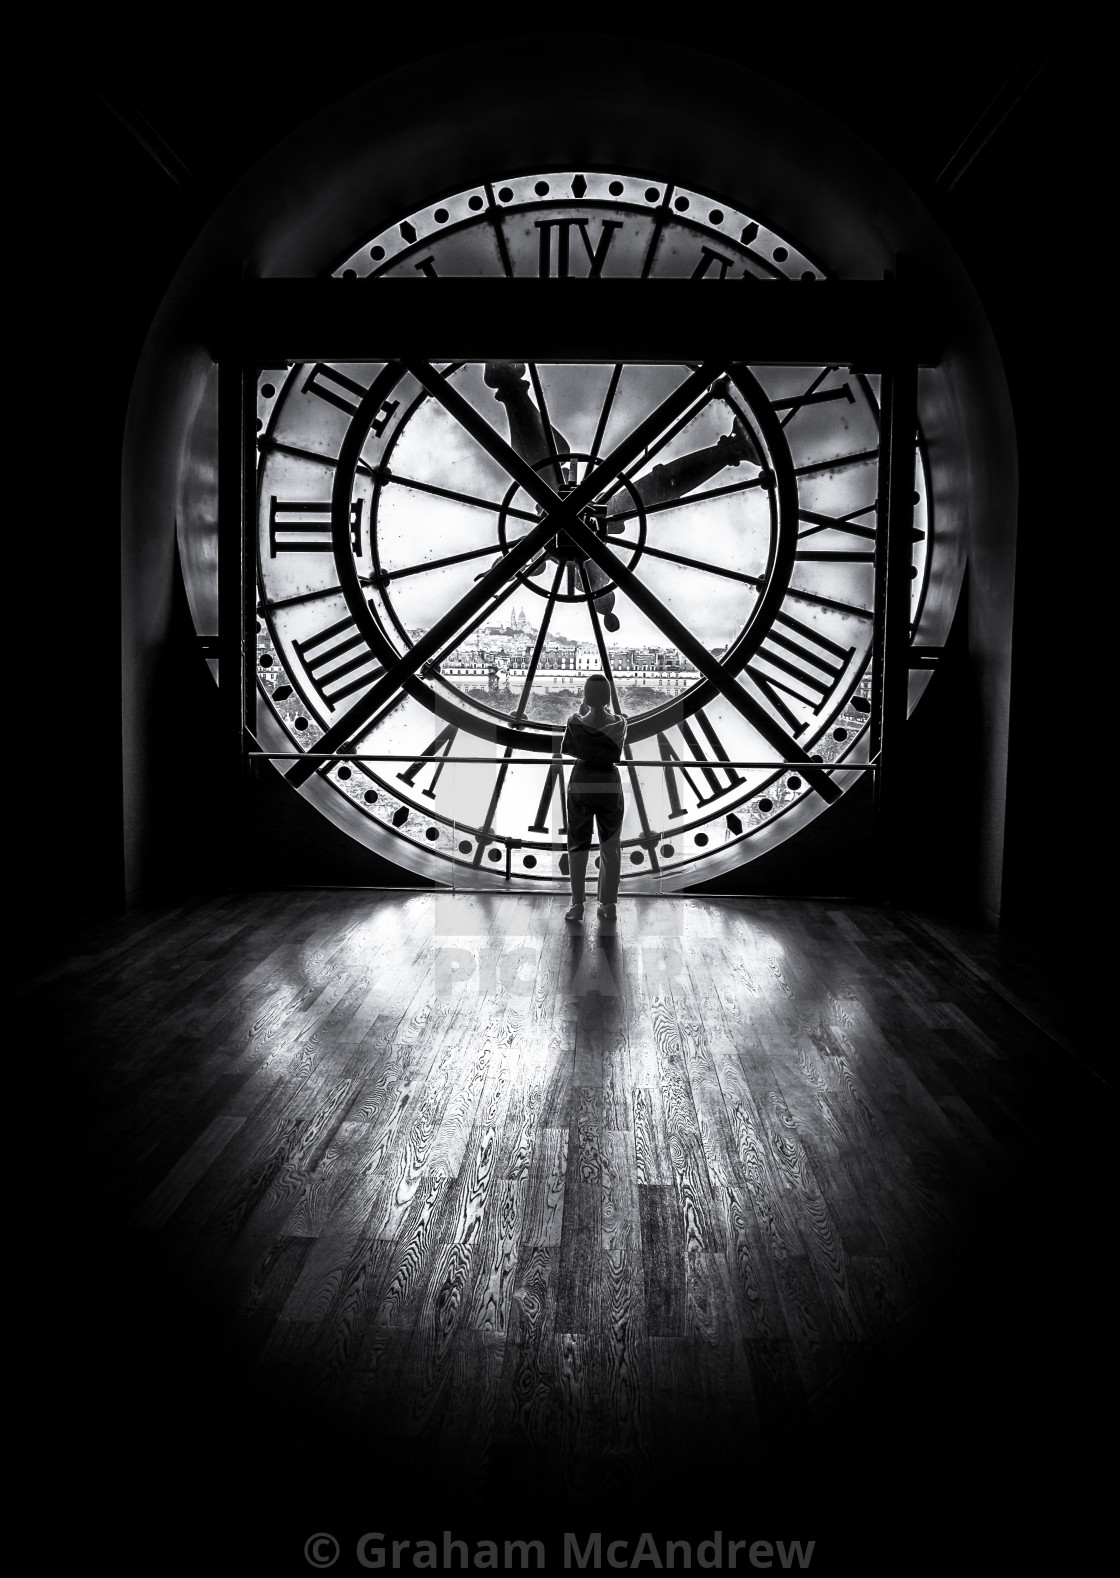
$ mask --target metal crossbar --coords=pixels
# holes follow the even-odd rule
[[[445,764],[452,763],[512,766],[525,765],[541,766],[563,759],[543,753],[526,757],[476,756],[434,754],[427,758],[423,753],[383,754],[323,752],[272,752],[259,750],[247,752],[248,757],[257,759],[345,762],[428,762]],[[676,758],[635,758],[625,757],[615,764],[620,767],[641,767],[710,769],[735,768],[787,770],[796,771],[806,766],[822,771],[876,771],[879,763],[820,762],[816,761],[790,762],[728,760],[721,757],[699,760]]]

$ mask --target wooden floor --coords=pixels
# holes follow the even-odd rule
[[[1110,1094],[1064,1010],[1071,987],[1025,966],[1023,950],[896,911],[804,901],[638,899],[620,904],[617,935],[565,928],[558,899],[330,891],[220,897],[89,926],[66,953],[38,956],[21,987],[21,1026],[51,1088],[37,1166],[58,1193],[45,1225],[56,1403],[75,1462],[101,1459],[107,1418],[150,1508],[207,1525],[231,1496],[240,1511],[225,1537],[257,1554],[241,1571],[304,1570],[300,1530],[380,1528],[407,1538],[451,1526],[510,1539],[548,1527],[727,1531],[819,1541],[814,1571],[857,1550],[862,1571],[917,1572],[939,1529],[1003,1504],[985,1463],[1015,1461],[1014,1507],[1079,1418],[1065,1383],[1090,1384],[1101,1316],[1097,1125]]]

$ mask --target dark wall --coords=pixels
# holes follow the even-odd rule
[[[149,323],[199,224],[228,188],[278,139],[371,74],[425,55],[433,40],[419,31],[381,40],[375,68],[365,59],[334,60],[331,75],[278,93],[292,75],[280,39],[214,49],[200,39],[126,50],[111,36],[88,40],[52,130],[43,133],[45,176],[68,170],[75,249],[58,265],[55,287],[68,348],[95,342],[81,423],[67,435],[70,463],[82,478],[83,610],[84,681],[77,697],[66,655],[48,656],[51,682],[82,719],[96,715],[98,769],[82,793],[79,836],[60,839],[58,807],[42,797],[32,807],[30,902],[63,881],[77,905],[110,906],[123,897],[121,736],[113,697],[122,681],[116,499],[127,390]],[[1032,754],[1036,730],[1051,743],[1055,716],[1071,721],[1079,739],[1086,704],[1063,687],[1048,656],[1047,628],[1070,613],[1080,586],[1070,555],[1055,555],[1050,537],[1083,517],[1085,483],[1055,436],[1067,428],[1056,409],[1062,394],[1081,382],[1072,317],[1088,335],[1088,293],[1070,291],[1061,274],[1076,257],[1061,228],[1056,195],[1067,190],[1078,124],[1077,39],[1067,39],[950,195],[938,192],[935,175],[1016,62],[1022,39],[976,41],[962,57],[947,11],[937,38],[860,35],[837,23],[805,32],[796,21],[753,22],[749,37],[723,27],[719,53],[789,83],[877,147],[932,210],[979,287],[1009,375],[1023,460],[1004,916],[1023,926],[1074,892],[1067,864],[1034,856],[1039,773]],[[182,763],[207,745],[214,698],[208,675],[186,641],[175,639],[160,654],[163,770],[141,780],[141,799],[173,794],[190,814],[173,843],[157,832],[148,863],[156,887],[209,886],[226,878],[221,807],[201,763],[182,775]],[[964,729],[983,730],[976,662],[967,660],[918,708],[931,754],[956,759]],[[929,764],[917,783],[918,815],[943,827],[947,805],[955,816],[976,790],[967,770]],[[132,124],[153,123],[195,176],[193,187],[182,191],[105,105],[120,94]],[[955,861],[938,867],[939,904],[963,903],[980,850],[964,836],[954,837]],[[172,574],[157,578],[151,628],[185,628]],[[440,37],[442,46],[468,41],[462,29]]]

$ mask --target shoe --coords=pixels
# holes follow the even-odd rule
[[[597,914],[603,929],[611,929],[615,927],[617,918],[615,905],[598,904],[597,909]]]
[[[573,903],[565,913],[564,918],[565,922],[581,922],[583,918],[584,905],[581,903]]]

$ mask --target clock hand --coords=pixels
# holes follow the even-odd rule
[[[403,361],[402,365],[431,396],[438,401],[475,440],[546,512],[546,516],[567,513],[567,501],[561,501],[556,492],[538,472],[521,456],[513,445],[503,438],[473,406],[428,363],[419,361]],[[555,535],[555,520],[552,530]]]
[[[738,414],[734,414],[731,432],[720,438],[716,443],[680,456],[664,464],[654,466],[645,476],[628,479],[628,485],[615,491],[607,501],[607,532],[616,536],[624,530],[626,520],[639,514],[633,503],[635,494],[644,509],[663,507],[694,491],[727,467],[736,467],[746,460],[762,469],[764,464],[750,434]],[[618,617],[613,613],[614,593],[608,593],[597,599],[607,630],[614,631],[619,628]],[[592,592],[610,583],[609,579],[596,564],[587,565]],[[682,563],[696,565],[694,560],[678,560]]]
[[[706,363],[689,376],[598,465],[592,467],[573,491],[563,500],[472,405],[428,363],[405,361],[401,363],[433,398],[437,399],[463,427],[552,518],[554,532],[600,495],[609,481],[618,476],[725,369],[726,363]]]
[[[510,442],[506,442],[476,409],[428,363],[404,361],[405,368],[523,488],[546,511],[545,520],[551,518],[553,531],[563,530],[578,511],[596,499],[610,480],[619,476],[725,369],[726,363],[705,363],[688,377],[601,462],[591,467],[583,480],[565,498],[561,499]]]
[[[561,458],[570,452],[570,444],[552,425],[548,418],[538,372],[534,364],[531,371],[537,394],[537,405],[530,399],[528,387],[523,378],[527,365],[519,362],[495,362],[485,364],[484,382],[495,390],[495,399],[504,405],[509,429],[510,442],[524,460],[534,465],[549,457]],[[558,464],[551,468],[556,487],[565,481]]]
[[[705,363],[688,377],[598,465],[592,464],[584,478],[565,501],[571,508],[580,509],[600,496],[609,480],[620,476],[629,465],[648,449],[651,443],[711,385],[726,364]],[[594,600],[597,608],[603,613],[605,627],[612,633],[619,628],[619,619],[614,613],[614,592],[607,592]],[[599,579],[596,565],[587,566],[591,573],[589,585],[593,592],[610,577]]]
[[[647,417],[634,428],[603,461],[590,466],[585,476],[563,502],[576,513],[598,499],[610,481],[620,477],[625,468],[647,449],[653,440],[703,392],[707,389],[725,368],[725,362],[707,362],[691,374]]]
[[[734,416],[731,432],[721,437],[715,444],[686,454],[664,464],[654,466],[648,474],[631,482],[643,505],[650,506],[677,499],[701,486],[727,467],[735,467],[746,461],[762,469],[764,465],[752,438],[739,417]],[[626,489],[619,489],[608,502],[608,511],[614,506],[625,508],[631,501]]]
[[[725,468],[738,466],[745,461],[764,471],[765,463],[741,414],[732,404],[732,430],[717,440],[715,444],[696,450],[654,467],[642,477],[627,480],[645,508],[663,506],[699,488]],[[623,529],[623,520],[637,513],[629,489],[623,488],[613,493],[607,503],[610,520],[608,531],[615,535]],[[712,385],[712,396],[729,402],[730,379],[724,375]]]

